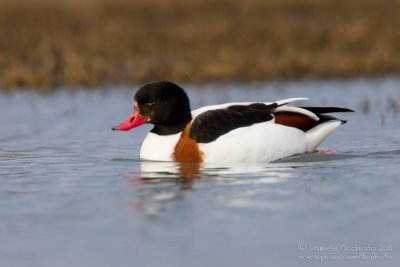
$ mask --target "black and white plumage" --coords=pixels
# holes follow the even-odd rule
[[[188,161],[218,163],[257,162],[269,162],[297,154],[312,152],[336,129],[346,122],[326,114],[336,112],[349,112],[353,110],[334,107],[295,107],[287,105],[296,101],[307,100],[307,98],[294,98],[271,102],[249,102],[229,103],[204,107],[191,111],[188,97],[182,88],[171,82],[159,82],[146,85],[139,89],[134,98],[135,111],[124,123],[112,129],[119,130],[128,130],[144,123],[153,123],[154,127],[144,140],[139,157],[149,160],[170,161]]]

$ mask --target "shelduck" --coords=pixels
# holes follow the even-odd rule
[[[217,163],[270,162],[297,154],[312,152],[336,129],[346,122],[326,114],[337,112],[353,112],[349,109],[334,107],[296,107],[287,105],[296,101],[307,100],[307,98],[301,97],[286,99],[273,102],[248,102],[230,103],[207,106],[191,111],[189,98],[183,89],[174,83],[166,81],[161,81],[144,85],[136,93],[134,97],[134,112],[122,123],[112,128],[114,130],[127,131],[144,124],[150,124],[154,126],[143,142],[140,153],[140,158],[146,160],[167,161]]]

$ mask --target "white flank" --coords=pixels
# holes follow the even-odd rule
[[[250,126],[236,129],[229,132],[210,143],[200,144],[200,148],[204,152],[205,158],[205,162],[210,163],[228,163],[251,162],[269,162],[296,154],[307,152],[306,139],[305,133],[298,129],[277,124],[272,121],[262,123],[254,124]]]

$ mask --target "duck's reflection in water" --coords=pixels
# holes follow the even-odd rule
[[[160,214],[173,203],[181,202],[185,198],[188,191],[192,191],[194,181],[204,177],[201,172],[202,168],[202,164],[194,163],[157,162],[155,161],[141,161],[140,172],[128,172],[122,173],[122,175],[132,198],[124,203],[133,208],[136,214],[152,216],[153,217]],[[137,223],[138,218],[134,218]]]
[[[177,179],[184,183],[189,183],[196,179],[201,178],[202,171],[204,167],[202,163],[188,163],[168,162],[142,161],[141,164],[141,178],[145,180],[149,180],[157,178],[162,179],[168,178]]]
[[[199,205],[190,201],[183,201],[189,198],[201,199],[205,202],[217,202],[212,205],[218,206],[223,205],[231,206],[248,204],[261,207],[261,204],[253,204],[258,200],[255,196],[269,190],[267,185],[261,189],[260,185],[264,184],[280,183],[297,175],[292,166],[288,166],[284,164],[238,164],[232,165],[185,163],[142,161],[140,172],[127,172],[122,174],[130,192],[131,199],[124,203],[134,208],[136,214],[148,216],[157,217],[162,214],[175,214],[180,213],[182,209],[188,208],[188,206]],[[179,213],[176,209],[180,209]]]

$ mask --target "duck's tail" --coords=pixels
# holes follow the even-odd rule
[[[326,115],[327,113],[346,112],[355,112],[352,110],[344,108],[332,107],[301,107],[315,114],[319,119],[318,124],[306,131],[307,150],[310,152],[315,151],[321,143],[323,143],[328,136],[333,132],[341,125],[348,121],[338,119],[330,115]]]

